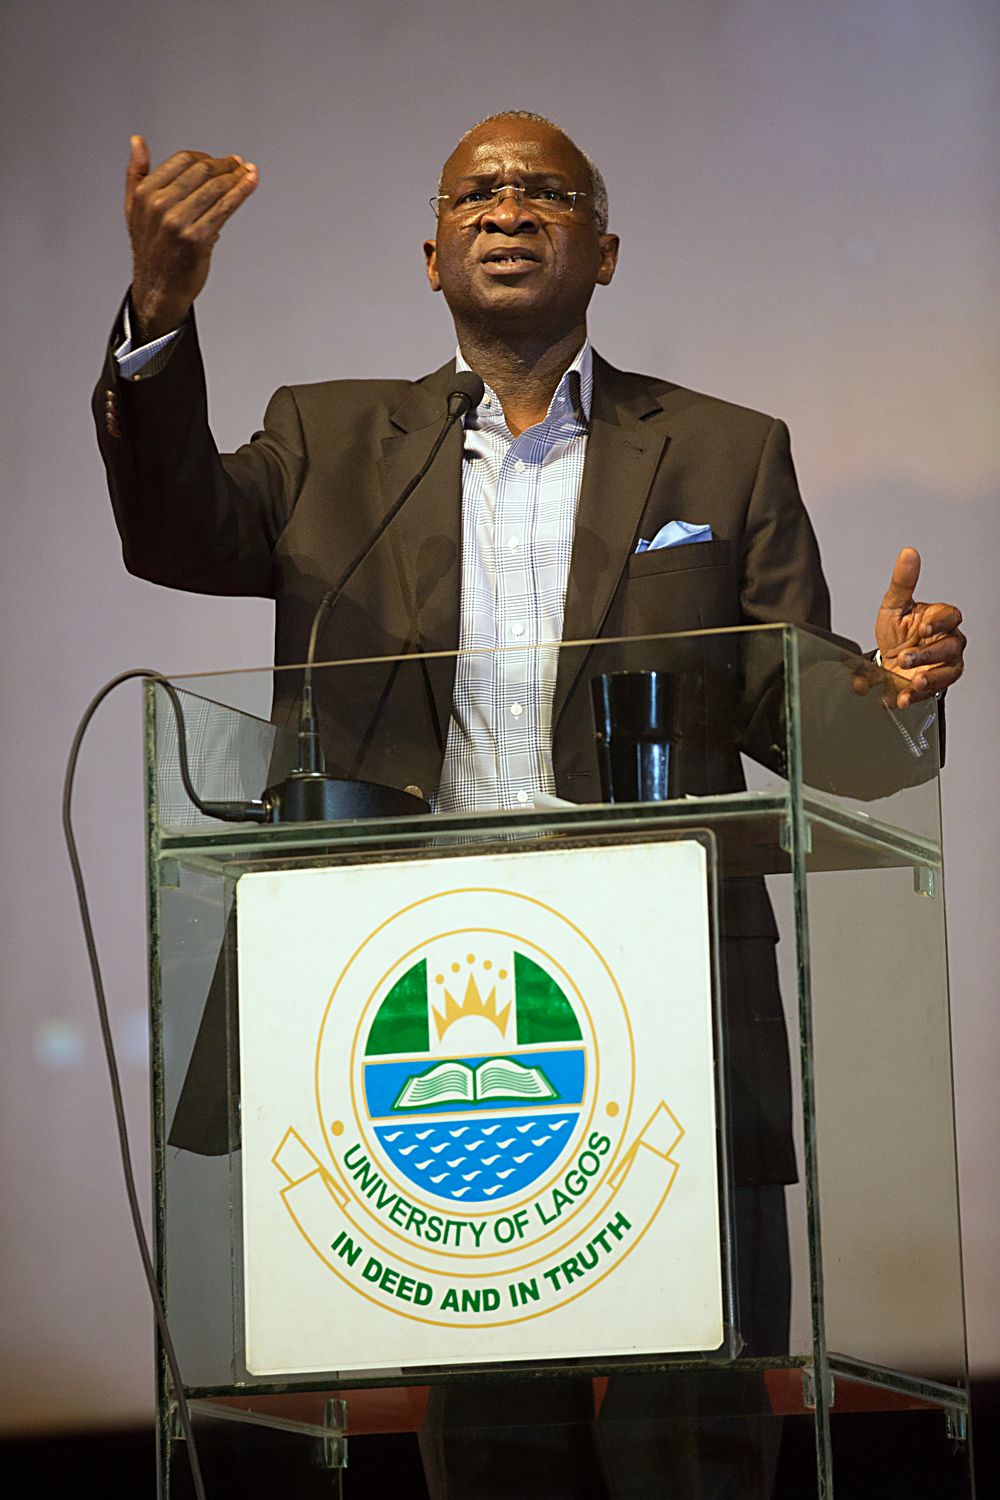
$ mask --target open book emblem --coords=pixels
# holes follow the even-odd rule
[[[551,1084],[540,1066],[527,1067],[511,1058],[491,1057],[472,1066],[460,1061],[437,1064],[409,1078],[392,1106],[394,1112],[409,1108],[418,1109],[453,1103],[521,1103],[533,1100],[547,1101],[559,1099],[558,1092]]]

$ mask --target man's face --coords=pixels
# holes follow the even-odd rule
[[[479,128],[458,146],[445,166],[441,191],[448,195],[439,215],[436,239],[424,243],[428,277],[432,290],[443,292],[460,333],[463,328],[559,337],[582,323],[595,285],[610,283],[618,253],[618,237],[596,231],[587,165],[571,142],[553,127],[505,116]],[[477,194],[484,196],[501,185],[560,188],[582,194],[570,216],[553,221],[535,212],[526,198],[520,206],[513,193],[504,194],[498,203],[481,212],[474,207]],[[465,203],[470,210],[455,218],[453,207]]]

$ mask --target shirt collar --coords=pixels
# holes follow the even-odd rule
[[[593,351],[588,337],[563,375],[555,391],[543,425],[559,415],[559,403],[564,399],[583,427],[589,426],[593,386]],[[471,426],[497,426],[501,424],[502,404],[494,391],[485,384],[484,397],[476,411],[468,413],[465,423]],[[468,371],[472,368],[465,359],[459,346],[456,351],[456,372]]]

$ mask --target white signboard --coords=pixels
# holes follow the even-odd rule
[[[238,886],[246,1349],[249,1371],[258,1375],[716,1348],[723,1338],[716,1157],[706,855],[692,840],[447,858],[245,875]]]

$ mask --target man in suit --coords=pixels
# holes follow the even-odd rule
[[[223,461],[211,440],[193,314],[221,228],[258,184],[257,169],[241,160],[181,151],[151,172],[146,144],[134,137],[126,187],[126,211],[135,251],[128,346],[116,334],[95,399],[98,434],[129,570],[163,584],[210,593],[257,594],[276,599],[276,660],[301,660],[311,615],[323,592],[422,461],[444,413],[451,362],[423,381],[339,382],[278,391],[255,440]],[[584,421],[582,479],[577,478],[560,634],[564,638],[786,621],[829,626],[829,605],[812,528],[800,500],[783,423],[658,380],[624,374],[592,356],[592,402]],[[599,173],[562,132],[535,117],[498,115],[466,134],[442,173],[437,237],[424,245],[429,283],[447,299],[464,359],[483,378],[513,440],[546,420],[556,389],[586,346],[586,310],[595,287],[611,283],[619,242],[606,228],[606,199]],[[462,431],[454,431],[416,497],[363,564],[331,619],[325,646],[334,656],[404,648],[453,649],[462,638]],[[945,689],[961,673],[964,638],[952,606],[913,604],[919,559],[904,548],[876,621],[876,640],[887,668],[912,680],[899,705]],[[711,539],[682,548],[635,549],[673,519],[711,527]],[[552,212],[549,183],[574,196],[570,212]],[[278,681],[276,715],[288,712],[295,685]],[[152,361],[130,366],[135,344],[153,350]],[[555,689],[553,719],[557,736],[563,684]]]
[[[662,381],[615,370],[589,348],[585,317],[594,288],[611,282],[619,254],[600,173],[561,130],[536,115],[493,116],[464,135],[441,173],[436,237],[424,245],[429,284],[448,301],[462,361],[486,382],[482,403],[452,434],[407,507],[365,556],[332,614],[324,651],[358,657],[787,621],[829,628],[829,602],[813,531],[799,495],[784,424]],[[234,455],[220,457],[211,436],[193,313],[221,228],[257,186],[257,168],[240,160],[182,151],[152,170],[144,142],[133,139],[125,206],[134,249],[134,280],[95,400],[98,431],[128,569],[155,582],[203,592],[262,595],[276,599],[276,662],[301,662],[315,607],[427,455],[445,414],[453,363],[420,381],[339,382],[282,389],[269,404],[263,431]],[[578,655],[468,656],[433,679],[386,670],[322,717],[332,769],[425,789],[442,808],[521,806],[541,791],[585,801],[595,788]],[[780,1184],[792,1178],[786,1044],[772,956],[776,932],[762,892],[732,883],[727,896],[727,988],[731,1027],[742,1273],[775,1267],[745,1293],[762,1317],[742,1329],[752,1352],[777,1352],[788,1313]],[[478,1397],[459,1391],[424,1445],[435,1495],[542,1494],[556,1466],[539,1463],[525,1434],[489,1448],[501,1397],[488,1392],[489,1421],[476,1418]],[[964,642],[956,609],[913,601],[920,558],[904,548],[875,621],[884,664],[907,679],[899,706],[943,690],[961,673]],[[705,1465],[656,1438],[663,1414],[653,1398],[631,1471],[613,1453],[605,1484],[634,1496],[660,1492],[668,1463],[686,1495]],[[586,1446],[568,1426],[560,1480],[560,1494],[603,1494]],[[289,722],[299,689],[296,673],[276,673],[275,721]],[[750,1462],[741,1494],[767,1494],[774,1455]],[[551,1391],[553,1430],[576,1412],[581,1387]],[[549,1399],[539,1385],[512,1395],[513,1414]],[[512,1451],[530,1459],[515,1478]],[[665,545],[677,522],[684,545]],[[627,1398],[643,1405],[649,1386]]]

